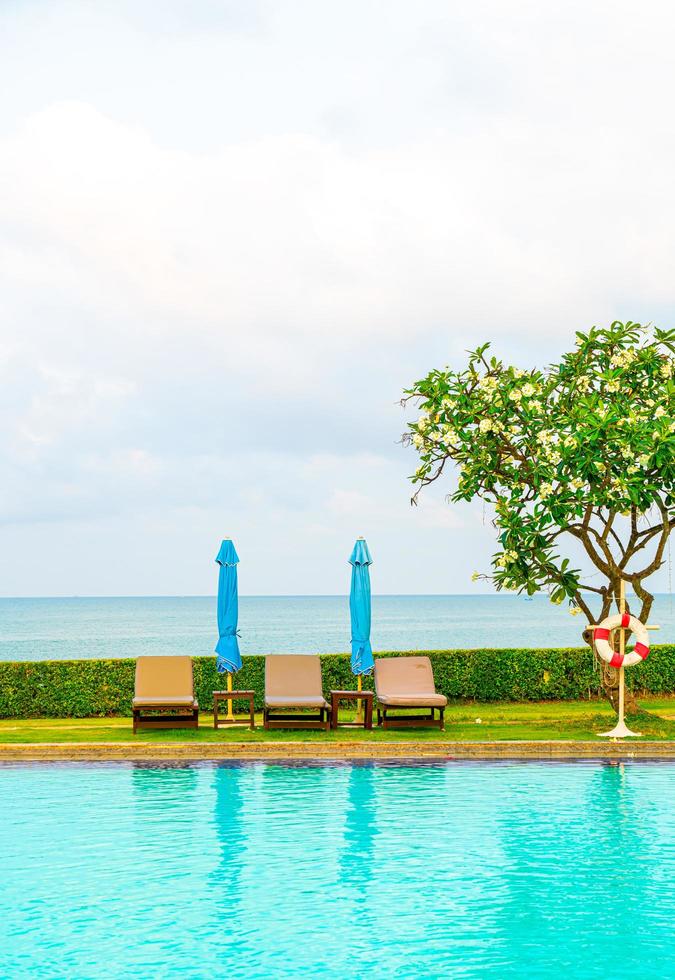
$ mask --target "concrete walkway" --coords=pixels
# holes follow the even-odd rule
[[[327,760],[373,759],[394,760],[436,759],[441,760],[464,759],[586,759],[607,760],[675,758],[675,741],[619,740],[599,740],[595,741],[414,741],[382,743],[336,742],[322,744],[317,742],[219,743],[160,742],[20,743],[0,743],[0,762],[43,761],[161,761],[256,760]]]

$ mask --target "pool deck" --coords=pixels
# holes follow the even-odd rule
[[[295,741],[262,743],[233,742],[229,743],[147,742],[16,743],[0,744],[0,762],[62,761],[152,761],[156,762],[249,760],[254,761],[303,760],[336,761],[356,759],[409,760],[428,759],[450,760],[457,759],[584,759],[607,760],[675,758],[675,740],[648,741],[523,740],[519,741],[417,741],[369,743],[352,741],[324,743]]]

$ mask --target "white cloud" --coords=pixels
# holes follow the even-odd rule
[[[402,494],[390,495],[387,491],[394,481],[388,481],[384,488],[384,494],[378,486],[378,492],[372,495],[347,487],[335,488],[329,495],[326,506],[328,513],[338,519],[349,520],[356,526],[359,522],[371,529],[390,529],[402,524],[414,525],[418,529],[458,529],[466,526],[463,517],[466,512],[459,508],[452,508],[445,502],[428,495],[420,498],[416,512],[411,514],[409,497]]]
[[[486,117],[484,130],[469,134],[440,130],[414,142],[393,147],[356,149],[305,134],[268,137],[202,154],[163,149],[138,128],[122,125],[85,104],[60,102],[28,118],[20,130],[0,143],[0,214],[5,230],[3,272],[8,289],[57,290],[82,310],[105,309],[122,344],[137,344],[140,355],[171,334],[199,336],[215,357],[269,380],[285,370],[293,381],[307,382],[313,357],[349,353],[358,339],[366,344],[405,339],[421,342],[443,323],[466,335],[471,324],[498,337],[518,329],[562,339],[572,316],[609,315],[623,284],[640,301],[672,303],[668,258],[675,244],[675,223],[664,219],[675,210],[671,178],[675,147],[649,158],[649,192],[636,177],[634,156],[623,151],[624,130],[605,125],[601,132],[582,121],[574,141],[564,129],[532,121]],[[49,342],[50,325],[40,322],[29,329]]]
[[[445,504],[441,487],[411,511],[406,476],[414,460],[395,443],[405,419],[395,403],[403,385],[485,339],[521,363],[551,360],[579,327],[621,316],[667,322],[675,303],[671,256],[675,248],[675,145],[669,100],[675,76],[669,45],[673,16],[666,4],[543,5],[526,0],[515,10],[493,1],[464,6],[433,1],[414,11],[403,2],[329,5],[300,2],[249,5],[245,17],[235,5],[173,5],[161,26],[136,4],[26,3],[1,18],[0,83],[16,94],[0,108],[0,278],[5,314],[0,333],[0,487],[4,520],[55,528],[59,521],[135,522],[151,513],[158,526],[170,527],[177,508],[196,534],[263,526],[276,554],[292,539],[339,549],[334,536],[374,532],[402,575],[399,590],[428,588],[448,571],[444,549],[490,539],[472,510]],[[413,580],[397,547],[417,548],[422,558]],[[446,587],[465,588],[461,560]],[[136,524],[126,540],[131,549],[142,546]],[[10,572],[0,590],[14,591]]]

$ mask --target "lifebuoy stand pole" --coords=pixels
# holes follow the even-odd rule
[[[618,722],[618,726],[625,726],[625,669],[622,661],[622,665],[619,669],[619,699]],[[622,616],[625,612],[625,583],[622,577],[620,584],[620,594],[619,611]],[[621,626],[619,638],[619,651],[623,659],[625,652],[625,629]]]
[[[634,732],[627,727],[624,720],[625,708],[625,669],[623,665],[619,669],[619,694],[618,717],[616,726],[610,731],[599,734],[604,737],[610,737],[614,738],[625,737],[639,737],[641,733]],[[625,583],[622,578],[620,582],[619,603],[619,611],[622,616],[625,612]],[[625,654],[625,627],[619,627],[619,651],[622,656]]]

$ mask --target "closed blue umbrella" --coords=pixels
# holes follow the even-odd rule
[[[239,559],[232,541],[226,538],[222,543],[216,561],[219,565],[219,577],[217,607],[217,614],[219,638],[215,650],[217,655],[216,666],[219,673],[228,672],[228,675],[241,669],[242,664],[237,635],[238,613],[238,599],[237,566]]]
[[[357,539],[349,561],[352,566],[350,597],[351,635],[351,670],[359,679],[359,690],[361,675],[371,673],[374,664],[370,640],[371,620],[371,592],[369,568],[372,560],[366,541],[362,537]]]

